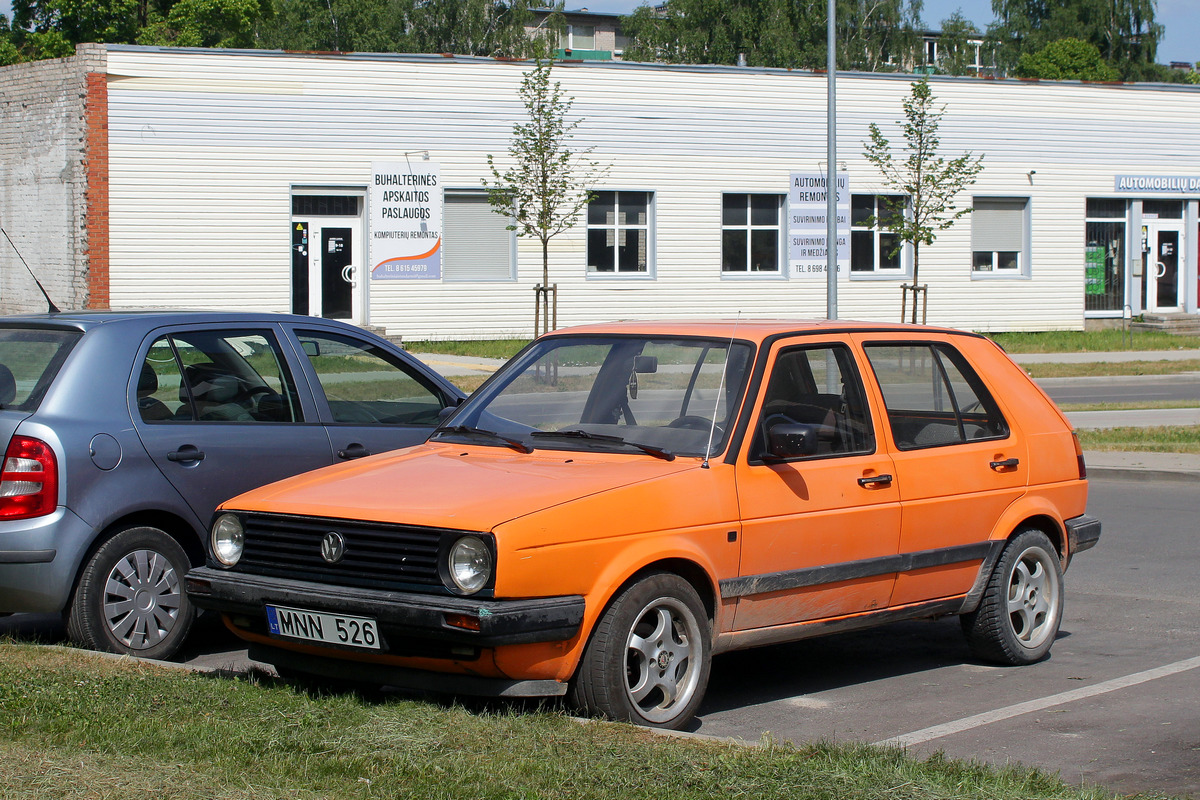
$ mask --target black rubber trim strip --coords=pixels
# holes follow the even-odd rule
[[[1074,555],[1092,548],[1098,543],[1101,535],[1101,521],[1089,515],[1086,514],[1066,520],[1065,525],[1068,537],[1068,552],[1072,559]]]
[[[52,561],[56,556],[56,550],[52,549],[46,550],[14,551],[0,551],[0,564],[26,564],[47,563]]]
[[[584,597],[577,595],[532,599],[500,600],[428,595],[417,593],[330,586],[325,584],[230,572],[202,566],[189,572],[185,580],[188,597],[196,606],[226,614],[264,615],[265,604],[281,605],[329,613],[371,617],[380,624],[404,629],[405,635],[479,647],[567,640],[574,636],[581,626],[585,605]],[[478,631],[447,625],[446,614],[465,616],[477,622]]]
[[[989,541],[939,549],[898,554],[863,560],[796,570],[727,579],[720,582],[722,598],[738,598],[883,575],[984,559],[1004,545],[1003,541]]]

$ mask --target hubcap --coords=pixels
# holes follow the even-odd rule
[[[626,689],[629,698],[644,717],[651,722],[663,723],[673,719],[695,694],[700,675],[699,625],[688,607],[674,598],[666,597],[652,601],[639,614],[628,636],[626,664]]]
[[[1046,560],[1047,555],[1039,549],[1030,549],[1023,553],[1015,566],[1010,579],[1007,608],[1013,631],[1018,641],[1027,648],[1036,648],[1055,632],[1060,594],[1057,574]]]
[[[144,549],[128,553],[118,561],[108,576],[105,587],[104,618],[109,630],[116,640],[132,650],[145,650],[158,644],[173,630],[179,614],[182,598],[178,576],[169,560],[159,552]]]

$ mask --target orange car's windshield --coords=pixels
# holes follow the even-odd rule
[[[490,383],[474,395],[447,425],[435,432],[434,439],[468,437],[480,443],[514,447],[576,450],[615,449],[664,457],[713,455],[723,450],[748,377],[754,348],[744,342],[706,339],[623,336],[601,337],[563,336],[540,340],[509,364]]]

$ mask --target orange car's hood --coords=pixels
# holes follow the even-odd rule
[[[226,509],[350,519],[486,531],[506,521],[585,496],[699,467],[699,459],[681,458],[670,462],[644,454],[571,452],[541,449],[527,455],[506,448],[453,444],[431,443],[309,472],[247,492],[223,504]]]

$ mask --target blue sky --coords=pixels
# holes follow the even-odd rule
[[[1166,34],[1158,53],[1159,62],[1182,61],[1194,63],[1200,59],[1200,0],[1157,0],[1157,20],[1166,26]],[[923,20],[928,26],[937,29],[941,21],[960,9],[964,15],[983,30],[992,19],[990,0],[924,0]],[[598,12],[627,13],[642,4],[643,0],[583,0],[568,4],[569,8],[585,8]],[[0,13],[11,16],[11,0],[0,0]]]

